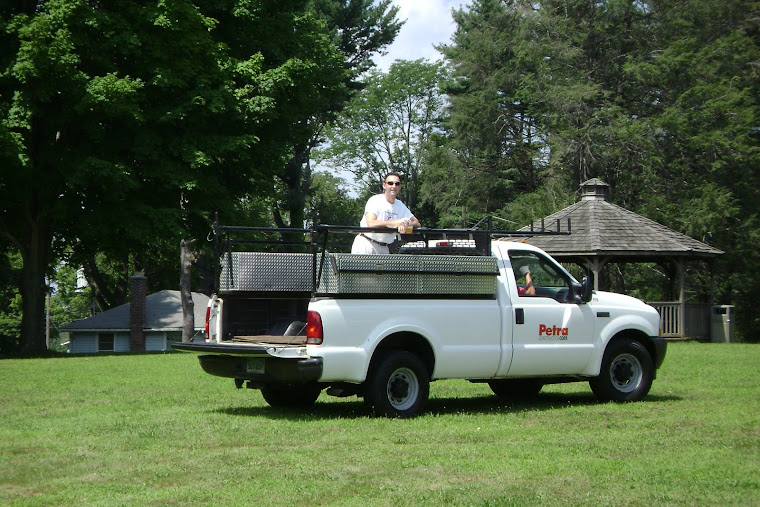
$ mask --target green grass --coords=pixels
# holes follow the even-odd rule
[[[357,398],[337,399],[322,394],[314,408],[298,411],[268,408],[257,391],[234,389],[232,380],[205,375],[192,354],[145,355],[2,360],[0,369],[0,505],[86,504],[91,505],[197,504],[342,505],[504,505],[547,504],[642,505],[646,504],[759,505],[760,495],[760,345],[671,343],[666,360],[645,403],[598,404],[585,383],[547,386],[534,403],[507,404],[495,399],[486,385],[455,380],[432,383],[430,404],[423,416],[408,421],[370,418]]]

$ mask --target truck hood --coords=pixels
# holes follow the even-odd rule
[[[591,303],[595,305],[619,307],[624,307],[632,310],[633,308],[642,310],[649,309],[656,313],[655,309],[640,299],[617,293],[601,291],[595,291],[592,295]]]

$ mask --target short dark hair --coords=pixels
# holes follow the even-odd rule
[[[397,173],[394,171],[390,171],[392,172],[388,172],[383,179],[384,182],[386,182],[388,177],[391,176],[395,176],[399,178],[399,180],[401,180],[401,176]]]

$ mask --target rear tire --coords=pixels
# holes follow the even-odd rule
[[[365,401],[374,411],[376,415],[395,418],[406,418],[415,416],[419,413],[427,401],[429,394],[429,375],[425,364],[415,355],[406,351],[390,351],[382,354],[370,372],[366,384]]]
[[[313,405],[318,397],[322,389],[319,384],[313,383],[311,384],[289,385],[272,384],[266,385],[261,388],[262,396],[269,405],[273,407],[307,407]]]
[[[652,359],[648,351],[641,343],[626,338],[610,344],[604,354],[599,376],[589,381],[590,386],[596,397],[601,401],[630,402],[639,401],[645,398],[651,387],[655,371]]]
[[[507,400],[524,401],[532,399],[536,397],[544,385],[540,381],[529,379],[505,379],[503,380],[493,380],[488,382],[489,387],[499,398]]]

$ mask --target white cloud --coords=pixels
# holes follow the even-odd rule
[[[397,59],[415,60],[421,58],[432,60],[438,60],[442,56],[433,46],[443,43],[449,43],[455,29],[455,25],[451,15],[452,9],[459,9],[468,4],[467,0],[394,0],[394,4],[399,7],[398,18],[406,21],[393,44],[389,48],[388,55],[374,58],[380,70],[387,71],[391,63]]]

